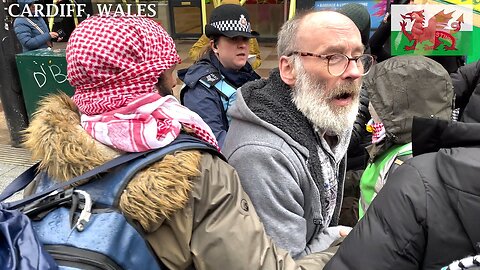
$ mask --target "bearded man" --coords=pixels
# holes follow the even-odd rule
[[[239,173],[242,185],[252,201],[266,229],[267,234],[281,247],[287,250],[296,258],[329,248],[335,241],[348,234],[349,228],[337,225],[342,199],[345,170],[345,156],[358,107],[358,101],[362,75],[368,73],[373,62],[372,56],[363,54],[364,49],[358,29],[348,17],[333,11],[317,11],[299,15],[283,25],[278,35],[277,49],[279,58],[279,68],[272,71],[269,78],[249,83],[243,86],[238,94],[237,102],[230,114],[233,119],[223,150],[229,162]]]

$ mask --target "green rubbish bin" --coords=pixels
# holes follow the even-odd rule
[[[60,91],[64,92],[71,97],[74,93],[74,89],[69,83],[67,79],[67,69],[65,53],[65,49],[39,49],[15,55],[16,57],[16,61],[26,109],[29,118],[31,118],[32,114],[36,110],[38,101],[43,97],[51,93],[57,93]]]

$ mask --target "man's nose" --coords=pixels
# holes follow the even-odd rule
[[[354,80],[359,78],[363,76],[362,74],[362,70],[357,66],[357,62],[354,60],[349,60],[349,62],[345,71],[342,75],[341,77],[345,80],[348,79]]]

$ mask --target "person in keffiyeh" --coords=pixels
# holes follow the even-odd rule
[[[159,24],[150,20],[139,20],[133,17],[125,18],[100,17],[94,20],[88,20],[73,32],[66,50],[68,78],[69,82],[75,89],[73,100],[82,114],[82,126],[91,136],[105,144],[127,152],[138,152],[165,146],[175,139],[184,125],[194,131],[195,135],[217,147],[217,142],[211,130],[198,115],[180,105],[172,95],[160,95],[159,90],[167,90],[176,84],[171,72],[180,61],[173,40]]]
[[[76,91],[72,98],[62,93],[48,96],[42,99],[25,133],[24,146],[31,151],[33,159],[40,160],[39,170],[43,176],[38,181],[65,181],[85,173],[124,153],[160,148],[172,142],[182,130],[191,134],[218,148],[212,132],[199,116],[181,105],[171,94],[171,89],[174,84],[173,69],[180,60],[173,41],[159,24],[149,19],[141,17],[107,17],[93,16],[80,23],[71,36],[66,51],[68,79]],[[323,254],[315,254],[296,263],[287,251],[277,248],[266,234],[249,198],[242,189],[238,175],[217,153],[186,149],[168,155],[136,173],[121,192],[117,205],[119,210],[128,220],[140,225],[142,236],[148,243],[154,256],[163,264],[162,269],[266,269],[316,269],[323,264]],[[121,246],[130,255],[132,260],[138,259],[136,244],[131,242]],[[109,188],[101,182],[105,178],[99,177],[94,183],[98,189]],[[137,265],[142,269],[159,269],[153,265]],[[82,234],[88,233],[88,226],[94,226],[94,216]]]

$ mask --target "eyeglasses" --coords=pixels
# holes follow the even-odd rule
[[[343,54],[338,54],[324,55],[316,54],[305,52],[294,51],[287,55],[288,56],[295,55],[316,57],[322,59],[327,59],[327,68],[329,73],[333,76],[341,76],[346,70],[350,62],[351,61],[355,61],[358,69],[362,76],[368,74],[372,66],[374,61],[374,57],[372,55],[366,54],[356,57],[349,57]]]

